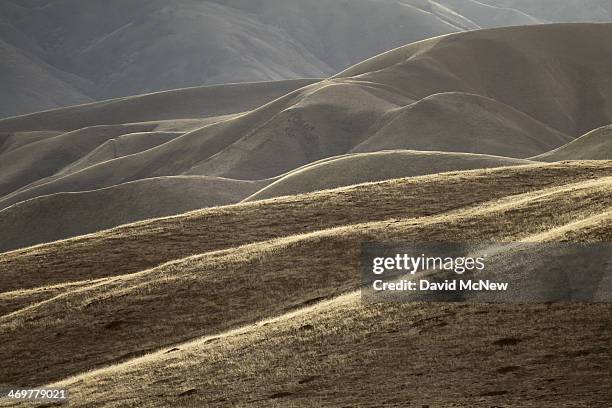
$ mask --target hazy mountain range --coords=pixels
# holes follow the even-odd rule
[[[318,78],[327,77],[376,54],[412,42],[447,33],[482,28],[564,21],[608,21],[612,15],[612,5],[606,0],[572,0],[559,7],[557,1],[489,0],[257,0],[175,0],[3,0],[0,4],[0,84],[3,90],[0,100],[0,116],[9,116],[103,99],[199,85],[277,80],[292,78]]]

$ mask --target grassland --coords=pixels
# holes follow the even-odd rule
[[[497,305],[402,305],[383,312],[385,306],[363,306],[352,292],[359,288],[357,269],[359,242],[374,240],[389,242],[423,240],[479,241],[556,240],[611,240],[609,217],[612,185],[609,161],[565,164],[537,165],[454,173],[377,183],[209,210],[137,224],[91,236],[3,254],[3,270],[21,277],[23,284],[2,294],[3,308],[9,312],[0,318],[0,341],[11,346],[1,351],[3,360],[10,361],[19,349],[21,364],[8,364],[3,381],[43,384],[78,376],[68,382],[82,403],[102,404],[165,405],[174,403],[236,405],[261,404],[333,404],[363,401],[367,393],[348,395],[349,387],[380,387],[382,371],[369,383],[366,371],[356,371],[359,364],[369,367],[381,360],[380,371],[402,363],[412,368],[401,373],[422,373],[414,383],[430,377],[447,361],[433,353],[450,356],[446,347],[468,337],[478,344],[470,353],[464,344],[454,355],[449,381],[467,371],[480,382],[463,401],[534,400],[545,392],[516,391],[537,376],[533,359],[546,357],[552,377],[563,383],[580,379],[573,397],[594,402],[603,400],[601,384],[607,371],[593,365],[597,359],[608,358],[597,347],[604,339],[608,305]],[[78,276],[52,276],[52,280],[27,271],[36,261],[36,251],[46,250],[46,259],[65,256],[84,264],[94,264],[83,256],[65,255],[108,237],[115,245],[105,245],[124,254],[130,242],[137,243],[129,229],[146,230],[161,243],[181,236],[161,234],[163,224],[181,225],[180,218],[207,231],[208,248],[193,248],[190,255],[143,243],[166,256],[168,263],[149,269],[137,262],[99,276],[99,281],[79,282]],[[102,384],[109,380],[126,392],[140,371],[145,369],[162,390],[176,386],[176,395],[162,393],[153,398],[87,399],[87,384]],[[290,200],[302,216],[312,211],[321,224],[305,228],[303,222],[268,224],[269,236],[261,235],[261,225],[245,223],[250,210],[279,215]],[[500,389],[468,369],[460,369],[475,353],[495,358],[498,382],[515,370],[528,373],[512,382],[512,389]],[[584,364],[567,366],[568,352],[552,354],[553,343],[567,351],[577,343],[581,333],[590,340]],[[289,345],[280,353],[302,350],[290,360],[298,372],[276,370],[277,358],[267,358],[280,343]],[[248,363],[235,370],[230,367],[239,360],[219,359],[223,352],[235,349],[249,350]],[[566,338],[535,334],[538,327],[577,332]],[[419,344],[415,363],[408,351],[393,353],[410,338]],[[230,244],[227,228],[233,218],[245,233]],[[180,396],[187,384],[176,381],[188,372],[197,391]],[[501,347],[495,342],[521,332],[517,347]],[[373,204],[389,203],[389,209],[380,208],[375,219],[364,218]],[[316,390],[288,383],[315,376]],[[540,315],[534,328],[514,319],[530,314]],[[272,377],[250,376],[257,360]],[[168,349],[192,350],[202,346],[202,354],[165,353]],[[331,385],[338,376],[353,378],[338,389]],[[467,379],[462,379],[445,398],[456,397]],[[226,221],[219,231],[208,230],[225,213]],[[237,382],[232,391],[214,388],[229,381]],[[355,354],[347,345],[358,339],[362,352]],[[420,399],[433,401],[433,393],[420,391]],[[527,367],[504,370],[521,359]],[[487,336],[471,338],[486,325]],[[80,376],[85,371],[106,366],[110,368]],[[335,312],[339,325],[326,324]],[[402,384],[386,377],[390,388]],[[465,193],[453,198],[453,187]],[[502,315],[514,317],[498,325]],[[94,251],[97,261],[108,257]],[[479,318],[466,326],[468,316]],[[434,193],[447,199],[433,201]],[[160,349],[160,353],[133,360]],[[314,373],[301,373],[308,365]],[[269,335],[271,340],[252,340]],[[371,355],[361,356],[369,347]],[[87,271],[88,280],[96,274]],[[422,317],[423,325],[413,323]]]
[[[609,158],[609,125],[612,121],[610,73],[612,24],[564,24],[476,31],[433,38],[404,46],[372,58],[328,79],[189,88],[78,106],[0,121],[0,252],[0,280],[0,386],[59,386],[68,388],[72,405],[92,407],[228,406],[302,406],[605,407],[610,403],[612,316],[612,276],[604,263],[594,302],[486,303],[486,297],[467,295],[463,303],[424,302],[417,296],[404,303],[374,303],[361,298],[360,256],[363,242],[560,243],[612,243],[612,162]],[[432,3],[403,0],[385,5],[459,26],[470,22],[449,11],[455,0]],[[208,1],[205,7],[233,14],[242,6],[256,13],[275,3],[279,10],[300,9],[295,2],[271,0],[252,2],[232,1],[233,11]],[[519,270],[510,262],[493,257],[495,271],[529,289],[526,273],[538,271],[538,261]],[[486,19],[489,12],[523,20],[519,11],[466,1],[463,12]],[[23,17],[23,25],[68,2],[60,2],[31,14],[26,7],[0,7]],[[171,7],[158,17],[168,23],[173,9],[181,20],[198,5]],[[147,27],[126,27],[125,35],[141,35]],[[559,278],[569,279],[570,264],[561,265]],[[431,278],[446,279],[444,272],[429,271]]]

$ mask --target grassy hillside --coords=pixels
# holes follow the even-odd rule
[[[338,75],[337,78],[350,78],[358,75],[365,80],[408,89],[418,86],[416,96],[420,99],[431,94],[454,90],[475,93],[485,92],[489,98],[509,105],[558,130],[577,136],[607,123],[606,118],[611,114],[604,106],[592,99],[599,91],[595,83],[606,77],[606,62],[610,56],[609,46],[597,40],[610,28],[610,24],[555,24],[542,26],[493,29],[452,35],[408,45],[358,64]],[[575,70],[561,64],[568,58],[576,62]],[[568,97],[562,101],[551,96],[558,92],[564,92]],[[583,70],[587,65],[593,67],[592,77]],[[587,99],[579,105],[574,98],[581,95]],[[583,80],[580,86],[577,80]],[[570,55],[568,49],[574,50]]]
[[[612,183],[609,177],[598,177],[593,171],[609,172],[609,163],[588,164],[593,170],[587,171],[579,165],[551,166],[550,169],[579,169],[575,177],[563,180],[558,177],[539,179],[538,174],[547,174],[547,165],[528,177],[523,172],[532,166],[413,179],[411,191],[416,189],[414,183],[437,184],[437,197],[444,209],[432,216],[429,205],[412,201],[412,214],[386,216],[380,221],[367,221],[362,215],[354,226],[343,222],[340,227],[263,242],[258,230],[256,243],[178,260],[156,268],[100,281],[11,313],[0,318],[0,339],[11,346],[2,350],[5,359],[10,359],[15,350],[22,350],[19,365],[10,365],[5,377],[7,382],[26,379],[31,383],[50,382],[102,365],[120,361],[197,337],[218,334],[301,308],[315,302],[350,292],[358,287],[357,262],[360,242],[374,240],[389,242],[414,240],[424,236],[431,240],[469,241],[526,239],[580,220],[587,220],[609,211]],[[352,189],[294,197],[294,201],[322,197],[322,203],[330,201],[326,195],[362,192],[355,202],[362,202],[367,214],[387,201],[406,208],[404,190],[395,184],[386,189],[384,183],[366,185]],[[463,192],[482,192],[482,200],[452,205],[454,199],[437,179],[454,179]],[[535,181],[541,185],[530,184],[529,192],[509,191],[497,187]],[[469,187],[472,178],[490,183],[490,189]],[[605,306],[583,306],[585,313],[599,313]],[[433,351],[445,348],[445,341],[431,339]],[[361,325],[352,326],[349,322],[345,333],[359,334]],[[374,337],[364,337],[364,348],[378,343]],[[232,212],[255,204],[248,204],[217,210]],[[125,238],[142,248],[148,245],[132,236]],[[360,211],[347,202],[339,212]],[[397,326],[399,316],[390,314],[388,325]],[[83,246],[83,240],[72,240],[63,245]],[[258,203],[262,207],[278,205],[276,200]],[[49,369],[40,370],[37,362],[44,359]],[[482,317],[491,324],[496,313]],[[428,321],[434,318],[426,308],[424,318]],[[563,359],[554,359],[555,367],[562,367]],[[11,267],[2,275],[11,281]],[[344,367],[333,359],[329,367]],[[172,371],[165,365],[164,371],[172,380]],[[506,306],[515,313],[523,306]],[[43,340],[45,344],[30,341],[31,336]],[[595,375],[586,368],[580,368],[582,374]],[[340,356],[350,351],[341,347],[337,351]],[[589,172],[591,181],[579,181]],[[331,396],[342,397],[342,391],[336,390]],[[309,209],[294,202],[292,208]],[[573,318],[561,322],[575,325]],[[609,235],[609,225],[604,223],[604,231]],[[122,244],[123,259],[129,259],[124,249]],[[66,306],[71,312],[69,319],[65,314]],[[342,338],[345,329],[340,328],[338,334]],[[3,256],[18,257],[18,252]],[[205,393],[196,398],[211,398]],[[600,398],[602,394],[594,394],[590,398]],[[571,346],[556,339],[564,347]],[[324,210],[321,214],[336,214]]]
[[[60,193],[37,197],[11,206],[0,211],[0,225],[4,232],[0,240],[0,252],[12,250],[29,246],[90,233],[137,221],[171,215],[207,207],[234,204],[244,200],[251,201],[286,195],[298,194],[375,181],[437,173],[446,171],[498,167],[536,163],[527,160],[509,159],[491,156],[435,152],[390,151],[374,153],[347,155],[317,162],[290,173],[277,180],[244,181],[202,176],[174,176],[140,180],[92,191]],[[43,182],[49,182],[64,175],[78,172],[90,166],[150,148],[177,137],[178,133],[158,132],[129,133],[107,141],[79,160],[65,167],[55,175],[29,185],[28,189]],[[57,208],[62,208],[62,212],[57,215]]]
[[[438,214],[493,199],[612,175],[612,169],[609,162],[583,162],[524,166],[418,177],[343,188],[329,191],[197,211],[179,216],[141,222],[86,236],[12,252],[0,254],[0,269],[3,278],[2,287],[7,291],[38,287],[132,273],[195,254],[231,248],[250,243],[351,224],[397,218],[410,218]],[[371,209],[372,202],[376,202],[376,212]],[[116,245],[121,245],[121,251],[116,251]],[[439,199],[442,191],[446,199]],[[38,267],[43,262],[46,268]]]
[[[579,138],[559,148],[535,157],[533,159],[547,162],[567,160],[607,160],[612,159],[612,125],[608,125],[594,130]]]
[[[57,131],[27,131],[23,132],[0,133],[0,154],[10,151],[34,142],[60,135],[65,132]]]
[[[531,164],[529,160],[510,159],[501,157],[460,153],[429,152],[397,150],[344,155],[321,160],[294,170],[251,196],[246,201],[252,201],[311,192],[369,182],[373,182],[405,177],[411,177],[452,171]]]
[[[100,401],[113,399],[115,406],[187,405],[281,407],[292,406],[332,407],[355,404],[391,404],[408,401],[414,405],[474,407],[514,404],[518,406],[578,406],[585,403],[604,407],[610,396],[606,393],[609,357],[606,352],[610,306],[577,304],[521,305],[387,304],[361,304],[359,294],[350,294],[316,306],[238,330],[206,337],[126,363],[79,376],[57,384],[71,388],[74,401],[100,407]],[[128,399],[114,396],[145,391],[147,398]]]
[[[612,272],[605,263],[580,270],[574,252],[564,252],[555,265],[523,251],[520,244],[612,244],[612,86],[612,24],[533,24],[565,19],[574,7],[576,20],[591,20],[612,10],[601,0],[571,0],[556,8],[547,0],[537,5],[521,0],[176,0],[6,0],[0,4],[0,50],[11,56],[0,67],[29,98],[50,86],[39,104],[60,105],[74,93],[99,99],[137,91],[145,93],[0,120],[0,387],[68,387],[71,405],[94,407],[187,406],[248,407],[449,406],[462,407],[605,407],[610,401],[612,314]],[[456,295],[457,303],[426,302],[421,292],[402,303],[383,303],[361,296],[363,243],[461,243],[463,252],[486,244],[487,271],[464,276],[473,279],[502,278],[512,289],[494,300],[490,291]],[[325,78],[186,87],[195,84],[289,78],[299,76]],[[425,278],[443,281],[455,273],[429,269]],[[30,103],[7,87],[18,110]],[[437,34],[366,59],[375,52]],[[505,24],[515,27],[474,30]],[[0,398],[0,407],[16,405]],[[552,276],[541,273],[546,263]]]
[[[75,193],[61,193],[37,198],[19,203],[0,211],[0,228],[3,232],[0,238],[0,252],[16,249],[86,234],[142,220],[173,215],[202,208],[232,204],[240,201],[266,185],[267,182],[242,181],[201,176],[176,176],[153,179],[146,179],[98,190]]]
[[[63,168],[58,172],[53,175],[59,177],[76,172],[100,163],[118,158],[138,153],[163,144],[183,134],[179,132],[157,132],[146,132],[124,133],[99,145],[84,156],[78,160]]]

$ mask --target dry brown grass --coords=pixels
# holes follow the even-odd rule
[[[345,225],[396,218],[409,218],[433,215],[502,197],[604,176],[612,175],[612,162],[571,162],[453,173],[382,182],[240,205],[202,210],[179,216],[142,222],[91,235],[39,246],[0,255],[0,290],[11,291],[133,273],[176,259],[210,251],[230,248],[251,243]]]
[[[531,241],[612,242],[612,161],[584,161],[459,172],[380,182],[211,209],[137,223],[86,236],[0,254],[0,386],[55,384],[68,387],[75,406],[424,406],[604,406],[610,402],[612,306],[608,304],[438,304],[434,303],[362,304],[359,300],[359,259],[361,242],[445,242]],[[0,200],[3,205],[64,190],[98,188],[145,177],[180,174],[241,175],[248,178],[270,177],[317,159],[350,152],[406,147],[531,156],[568,142],[574,134],[611,121],[609,107],[612,91],[608,84],[612,47],[601,39],[611,32],[612,25],[561,25],[473,32],[411,44],[365,62],[334,78],[301,89],[256,109],[186,134],[154,148],[22,190]],[[19,188],[30,171],[10,148],[14,168],[6,178],[5,189]],[[42,172],[48,175],[72,162],[72,156],[56,157],[66,144],[43,143],[58,161]],[[21,149],[43,155],[26,142]]]
[[[468,305],[424,303],[362,305],[357,293],[276,320],[268,321],[217,337],[209,337],[146,357],[111,368],[76,377],[58,384],[71,390],[73,401],[86,406],[125,407],[156,406],[265,407],[413,406],[448,407],[485,407],[500,406],[533,407],[604,407],[610,399],[608,384],[612,362],[608,351],[611,307],[607,305],[560,304],[550,305]]]
[[[87,373],[53,384],[70,389],[73,403],[82,406],[136,407],[141,406],[272,406],[284,407],[391,406],[446,406],[469,407],[512,406],[529,407],[555,406],[574,407],[605,407],[611,396],[607,386],[612,367],[609,349],[611,306],[606,304],[440,304],[436,303],[362,304],[357,292],[352,293],[215,335],[208,336],[120,364]],[[461,217],[486,213],[494,208],[512,212],[541,211],[540,204],[554,202],[561,194],[569,202],[589,197],[576,192],[595,189],[601,184],[610,184],[608,179],[583,187],[575,186],[508,199],[455,215]],[[591,241],[594,226],[607,231],[606,240],[611,239],[609,210],[583,219],[548,229],[548,238],[564,236],[563,231],[571,228],[574,242]],[[337,230],[320,233],[325,236],[343,234]],[[516,214],[508,219],[511,225],[521,218]],[[535,234],[522,239],[537,240],[541,235]]]
[[[8,251],[83,235],[143,220],[175,215],[199,209],[237,203],[269,183],[223,179],[203,176],[174,176],[139,180],[94,191],[59,193],[35,198],[0,210],[0,252]]]
[[[19,354],[20,365],[9,364],[3,377],[3,383],[25,382],[35,384],[57,380],[99,366],[129,359],[160,348],[201,336],[219,333],[293,310],[355,289],[359,285],[357,270],[359,243],[365,241],[471,241],[520,239],[609,211],[612,197],[612,179],[603,177],[592,181],[549,187],[431,216],[394,218],[289,237],[191,257],[153,269],[105,280],[25,308],[0,318],[0,342],[10,345],[0,351],[0,360],[9,361]],[[514,169],[495,173],[497,184],[514,179],[502,177]],[[395,200],[401,199],[403,190],[395,190]],[[370,206],[379,203],[376,198],[370,198]],[[372,184],[369,188],[376,190],[380,185]]]
[[[78,282],[61,284],[31,289],[13,291],[0,293],[0,316],[8,314],[33,304],[39,303],[55,297],[66,292],[87,286],[89,286],[97,281],[85,281],[83,282]]]

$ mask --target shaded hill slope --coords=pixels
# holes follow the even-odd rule
[[[100,99],[208,84],[265,81],[295,78],[328,76],[357,62],[405,43],[478,26],[461,18],[448,22],[444,11],[432,12],[428,2],[360,0],[344,4],[331,0],[319,0],[308,2],[267,0],[256,3],[249,1],[156,1],[135,0],[109,3],[101,0],[93,0],[86,4],[72,0],[32,3],[6,4],[5,21],[16,32],[28,38],[35,46],[36,56],[63,71],[72,72],[96,84],[90,93],[95,99]],[[33,104],[32,108],[18,112],[33,111],[41,105]]]
[[[530,161],[492,156],[457,153],[408,151],[397,150],[368,153],[352,154],[321,160],[290,172],[248,198],[244,201],[252,201],[311,192],[369,182],[374,182],[397,178],[418,176],[443,172],[530,164]]]
[[[120,1],[90,0],[87,4],[74,0],[4,2],[0,11],[0,38],[20,53],[38,61],[35,65],[54,72],[44,77],[39,76],[26,61],[16,61],[17,76],[2,77],[18,79],[32,92],[16,95],[23,105],[17,110],[9,105],[10,99],[0,101],[8,109],[2,116],[75,103],[65,96],[71,87],[77,95],[84,89],[86,98],[102,99],[208,84],[265,81],[304,77],[325,77],[381,52],[412,42],[448,33],[501,26],[573,21],[611,21],[611,9],[605,0],[566,0],[561,7],[552,0],[537,2],[518,0],[398,0],[353,0],[349,2],[330,0],[259,0],[219,0],[197,1],[140,0]],[[46,89],[45,98],[30,98],[41,89]],[[47,88],[28,87],[35,82]]]
[[[163,144],[183,134],[176,132],[138,132],[122,134],[101,144],[86,155],[59,171],[54,176],[59,177],[76,172],[100,163],[122,157],[141,152]]]
[[[60,74],[58,70],[25,51],[21,50],[6,42],[0,37],[0,84],[3,90],[0,99],[0,117],[12,116],[26,112],[38,111],[89,102],[93,100],[78,86],[79,80],[75,79],[71,82],[68,74]]]
[[[108,141],[125,134],[136,132],[147,132],[153,129],[154,125],[135,125],[96,126],[62,134],[54,137],[48,137],[1,154],[0,177],[0,196],[5,195],[33,182],[55,174],[66,166],[80,159],[99,146]]]
[[[414,150],[425,150],[440,149],[448,151],[478,153],[512,157],[527,157],[530,153],[568,139],[564,135],[546,126],[527,115],[504,104],[483,97],[470,94],[449,92],[429,96],[415,103],[390,112],[381,120],[382,124],[375,134],[359,144],[352,151],[359,152],[398,148],[408,145]],[[410,129],[408,135],[405,129]]]
[[[486,2],[474,0],[441,0],[437,2],[439,7],[445,7],[469,20],[474,22],[481,28],[490,28],[504,26],[539,24],[545,23],[550,21],[527,14],[518,7],[511,8],[500,5],[486,4]],[[578,4],[572,4],[572,7],[578,8]]]
[[[145,179],[100,190],[76,193],[63,193],[40,197],[17,204],[0,212],[0,229],[4,232],[0,238],[0,252],[90,233],[137,221],[173,215],[201,208],[232,204],[238,202],[264,186],[267,182],[251,182],[199,176],[179,176],[155,179]]]
[[[612,4],[605,0],[583,0],[577,1],[559,2],[555,0],[541,0],[537,1],[523,0],[481,0],[479,2],[494,6],[510,8],[522,11],[538,18],[550,21],[563,22],[609,22],[612,18]]]
[[[525,194],[501,196],[486,202],[419,218],[397,218],[314,232],[191,257],[148,270],[91,284],[0,318],[0,337],[10,348],[1,350],[6,359],[15,354],[12,348],[26,351],[19,357],[22,364],[10,365],[4,381],[11,382],[19,378],[37,384],[60,379],[97,366],[123,360],[199,336],[217,334],[257,322],[358,288],[358,254],[361,242],[374,240],[387,242],[416,240],[425,235],[434,241],[443,239],[460,242],[491,240],[511,241],[559,228],[569,223],[592,218],[610,210],[609,202],[612,192],[612,179],[601,177],[590,181],[542,187]],[[385,201],[394,201],[398,206],[405,200],[401,190],[394,188],[386,199],[377,194],[373,200],[362,198],[371,210]],[[489,193],[496,192],[501,180],[512,182],[514,169],[507,169],[490,178],[496,185]],[[41,358],[47,363],[58,361],[45,371],[36,369]],[[80,357],[69,361],[62,357],[69,350]],[[31,342],[25,332],[43,340],[44,345]],[[438,199],[445,202],[453,201],[440,191]],[[365,189],[379,190],[380,184],[368,184]],[[72,312],[69,318],[64,315],[69,304]],[[474,191],[463,185],[464,191]]]
[[[568,160],[608,160],[612,159],[612,125],[608,125],[594,130],[562,147],[535,157],[532,159],[546,162]]]
[[[0,154],[2,154],[34,142],[57,136],[65,132],[59,131],[26,131],[22,132],[0,133]]]
[[[606,36],[612,25],[608,24],[552,24],[540,26],[503,28],[452,35],[408,45],[363,62],[339,74],[336,78],[348,78],[356,76],[360,79],[411,90],[410,83],[415,82],[419,83],[414,96],[419,99],[443,91],[460,91],[486,95],[490,98],[509,105],[558,130],[577,136],[599,126],[594,124],[606,119],[610,114],[607,109],[610,90],[608,86],[594,86],[610,73],[606,62],[610,57],[610,45],[597,40]],[[566,92],[567,97],[562,100],[552,95],[560,91]],[[585,81],[584,86],[578,85],[581,80]]]
[[[70,131],[96,125],[105,125],[176,119],[186,119],[217,116],[251,110],[294,90],[312,83],[317,80],[300,79],[281,81],[196,87],[121,98],[32,114],[0,120],[0,132],[9,132],[39,130],[57,130]]]

